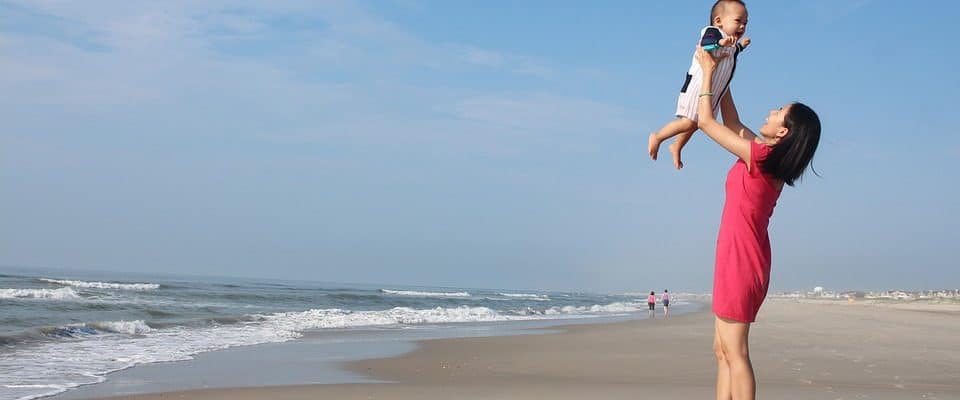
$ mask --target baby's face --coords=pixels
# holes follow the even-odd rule
[[[715,25],[723,31],[727,36],[743,37],[746,30],[748,19],[748,14],[746,8],[741,4],[734,2],[729,2],[724,5],[721,13],[718,17],[719,22],[715,21]]]

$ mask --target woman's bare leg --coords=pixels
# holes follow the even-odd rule
[[[719,336],[722,353],[728,367],[729,381],[729,387],[732,400],[755,400],[756,385],[754,373],[749,355],[748,344],[748,339],[750,324],[721,318],[718,317],[716,322],[718,336]],[[718,381],[718,397],[719,393],[719,379]]]
[[[717,372],[716,395],[716,400],[731,400],[730,379],[729,366],[723,352],[719,330],[719,318],[717,318],[715,322],[715,332],[713,348],[717,359]]]

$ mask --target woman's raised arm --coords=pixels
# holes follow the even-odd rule
[[[712,98],[715,94],[707,92],[700,94],[698,106],[698,127],[717,143],[750,165],[750,143],[752,139],[743,138],[736,132],[724,125],[719,123],[713,116]],[[709,90],[712,86],[712,80],[717,62],[713,55],[698,47],[696,57],[702,68],[703,72],[702,88]]]
[[[756,138],[756,134],[754,133],[747,127],[741,123],[730,89],[728,88],[720,103],[720,109],[724,125],[746,139],[753,140]]]

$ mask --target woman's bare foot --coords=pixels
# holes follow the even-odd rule
[[[676,141],[668,146],[668,148],[672,156],[673,161],[675,166],[678,170],[683,168],[683,164],[681,158],[681,147]]]
[[[650,133],[648,140],[648,151],[650,156],[652,160],[657,160],[658,153],[660,144],[661,144],[661,140],[657,138],[657,133]]]

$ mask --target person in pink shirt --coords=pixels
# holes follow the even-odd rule
[[[741,123],[729,89],[719,102],[723,120],[722,124],[714,118],[712,97],[719,94],[708,92],[700,93],[698,127],[722,147],[735,155],[737,159],[726,178],[724,206],[717,240],[712,309],[716,317],[714,347],[718,362],[717,399],[755,399],[756,385],[748,347],[749,332],[768,290],[772,257],[768,229],[769,221],[784,185],[792,186],[803,174],[813,157],[819,144],[821,129],[819,117],[812,109],[802,103],[793,103],[771,110],[758,135]],[[703,88],[711,88],[711,79],[718,60],[700,47],[695,55],[703,70]]]
[[[649,295],[648,296],[647,300],[649,312],[648,313],[650,317],[654,316],[656,300],[655,292],[651,291]]]

